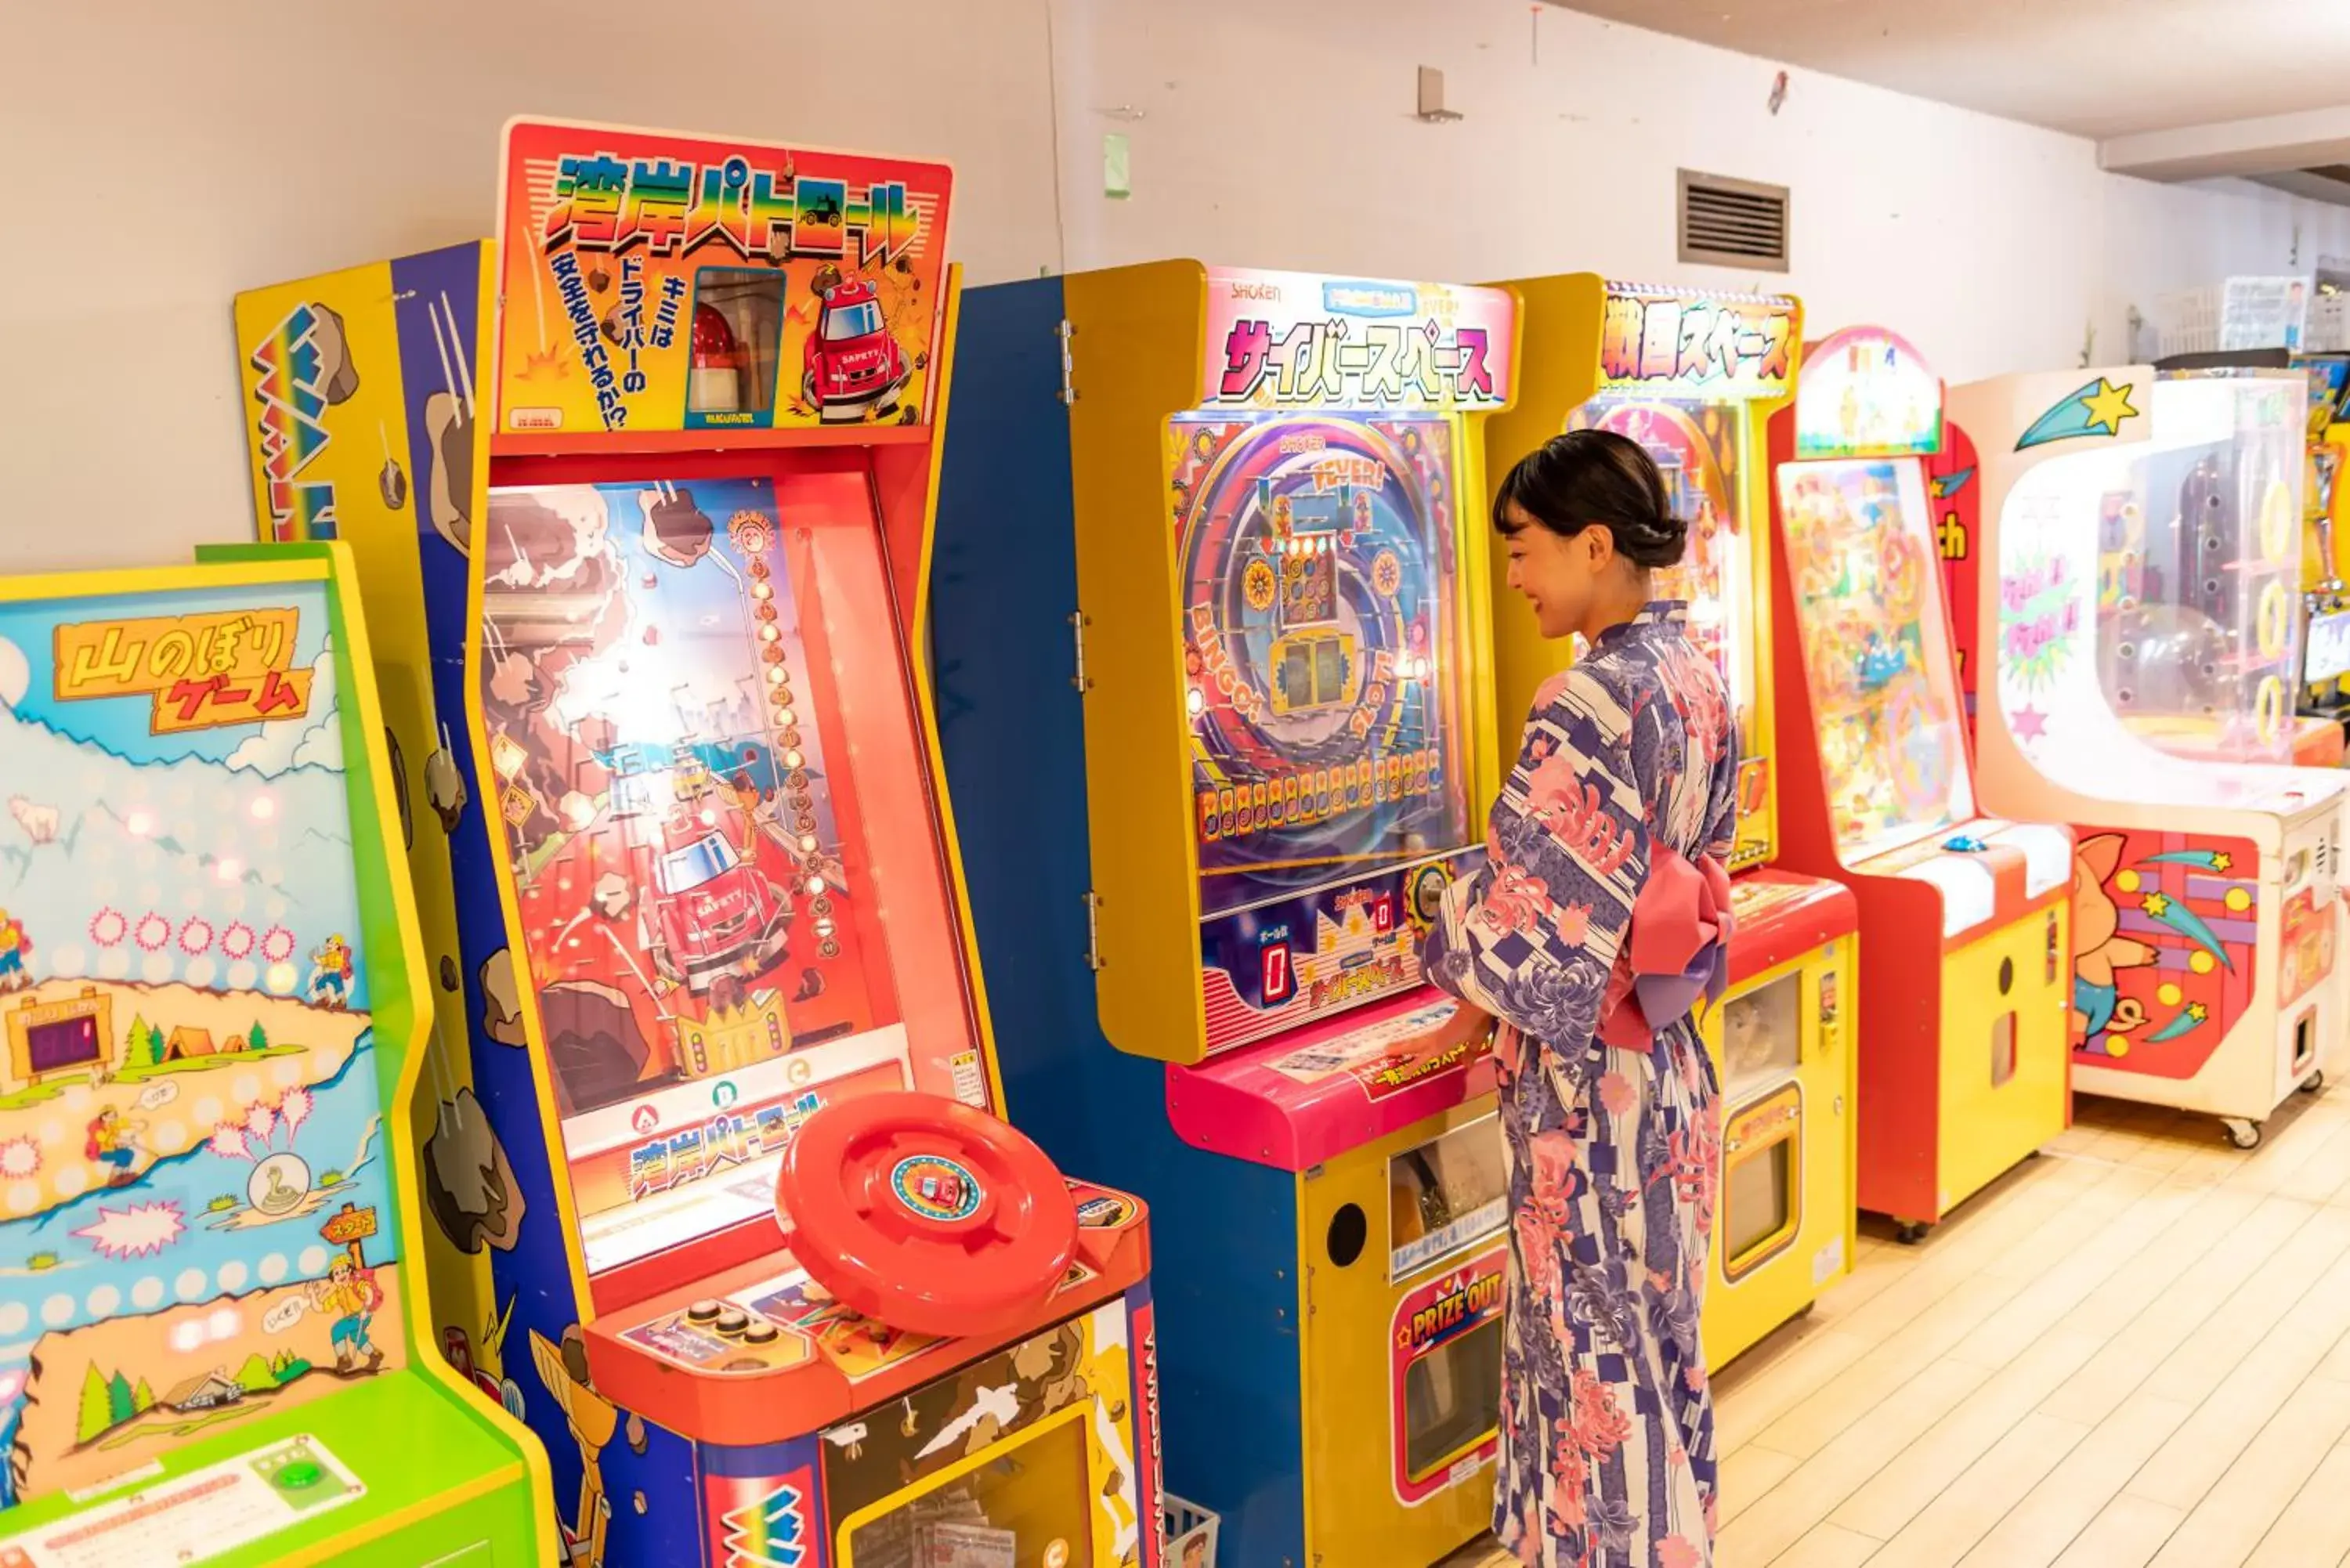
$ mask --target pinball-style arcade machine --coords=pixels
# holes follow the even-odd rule
[[[424,1305],[416,1161],[407,1106],[423,1062],[432,1002],[397,841],[394,788],[349,557],[328,545],[224,551],[194,566],[0,580],[0,794],[9,804],[6,890],[0,898],[0,1175],[7,1204],[0,1241],[0,1407],[11,1459],[0,1480],[0,1563],[21,1568],[175,1563],[225,1568],[332,1563],[395,1568],[423,1563],[540,1568],[556,1561],[546,1454],[521,1425],[475,1394],[440,1359]]]
[[[1855,1086],[1851,1017],[1856,928],[1851,898],[1837,884],[1774,868],[1778,815],[1770,663],[1769,546],[1760,448],[1762,421],[1794,384],[1801,345],[1799,304],[1791,298],[1696,293],[1607,282],[1594,275],[1570,275],[1515,283],[1526,322],[1520,393],[1512,409],[1488,422],[1487,462],[1492,479],[1561,430],[1603,428],[1638,440],[1657,462],[1691,532],[1682,566],[1659,576],[1657,594],[1688,602],[1690,633],[1716,661],[1730,693],[1742,750],[1729,991],[1699,1022],[1722,1082],[1724,1171],[1702,1326],[1709,1364],[1719,1366],[1804,1309],[1852,1264],[1855,1244],[1850,1142]],[[1511,752],[1540,685],[1568,661],[1568,648],[1544,640],[1523,602],[1507,586],[1507,547],[1490,531],[1500,741]]]
[[[1222,1552],[1238,1564],[1419,1563],[1437,1560],[1489,1526],[1501,1347],[1503,1185],[1485,1043],[1409,1067],[1392,1050],[1452,1005],[1420,981],[1419,938],[1449,881],[1481,851],[1477,812],[1497,786],[1487,678],[1481,418],[1511,398],[1517,321],[1505,291],[1208,267],[1185,260],[974,290],[965,302],[958,409],[942,483],[935,642],[950,777],[967,820],[996,826],[966,840],[983,954],[1011,983],[1003,1058],[1022,1124],[1058,1158],[1142,1193],[1153,1205],[1170,1487],[1222,1516]]]
[[[1773,505],[1779,547],[1773,595],[1789,630],[1777,648],[1781,737],[1791,758],[1783,776],[1782,819],[1790,862],[1840,879],[1855,891],[1867,939],[1860,968],[1859,1206],[1893,1218],[1908,1241],[2067,1126],[2065,1018],[2072,842],[2064,828],[1988,818],[1979,813],[1924,462],[1943,446],[1943,383],[1907,341],[1879,327],[1850,327],[1812,347],[1794,401],[1772,420]]]
[[[934,740],[927,663],[907,653],[924,619],[933,465],[959,280],[945,258],[952,171],[941,164],[526,119],[506,128],[499,240],[291,286],[312,307],[275,347],[299,440],[255,446],[288,467],[272,526],[317,531],[323,508],[369,564],[369,593],[401,608],[400,663],[430,672],[410,753],[425,756],[415,832],[445,836],[452,913],[442,932],[443,1033],[470,1062],[470,1082],[450,1071],[428,1156],[454,1252],[488,1256],[491,1293],[475,1320],[443,1324],[449,1352],[530,1419],[552,1449],[570,1563],[588,1568],[1151,1567],[1159,1560],[1147,1219],[1136,1199],[1069,1181],[1001,1118],[1001,1093]],[[383,473],[307,496],[302,458],[341,441],[385,461]],[[340,418],[373,377],[405,379],[384,431]]]
[[[2215,1113],[2246,1148],[2277,1104],[2334,1065],[2345,1024],[2336,888],[2343,829],[2343,782],[2338,772],[2289,766],[2299,625],[2303,393],[2291,377],[2166,379],[2137,368],[2015,376],[1954,389],[1951,437],[1935,468],[1955,597],[1972,613],[1969,663],[1981,670],[1975,717],[1978,782],[1987,807],[2074,823],[2072,1040],[2074,1087],[2085,1092]],[[2186,734],[2203,754],[2184,757],[2158,743]]]

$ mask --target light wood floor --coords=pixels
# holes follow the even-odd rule
[[[2284,1107],[2252,1154],[2227,1147],[2212,1120],[2085,1098],[2076,1127],[1912,1248],[1866,1221],[1856,1270],[1808,1314],[1721,1372],[1716,1381],[1723,1466],[1720,1568],[2350,1568],[2350,1086]],[[1448,1568],[1506,1563],[1487,1546],[1457,1555]]]

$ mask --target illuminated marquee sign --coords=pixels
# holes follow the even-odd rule
[[[1798,458],[1929,456],[1941,449],[1943,425],[1942,383],[1913,348],[1897,335],[1877,328],[1852,328],[1832,335],[1807,352],[1795,400],[1795,453]]]
[[[286,607],[218,611],[184,616],[65,624],[54,632],[55,696],[61,702],[151,696],[151,732],[157,735],[304,717],[308,710],[314,670],[291,669],[299,612]]]
[[[1795,301],[1783,297],[1708,295],[1610,284],[1606,297],[1601,344],[1601,376],[1607,389],[1668,397],[1700,397],[1717,400],[1773,398],[1785,394],[1793,373],[1799,309]]]
[[[1494,409],[1506,405],[1512,392],[1515,301],[1504,291],[1428,284],[1343,280],[1302,274],[1209,269],[1208,350],[1203,370],[1203,402],[1209,406],[1360,408],[1399,410]]]

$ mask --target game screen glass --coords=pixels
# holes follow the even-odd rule
[[[516,912],[591,1274],[719,1229],[771,1217],[775,1169],[795,1127],[823,1102],[887,1089],[920,1087],[984,1107],[990,1092],[966,992],[940,839],[914,827],[935,817],[863,475],[846,472],[761,478],[665,478],[495,489],[484,534],[481,687],[496,815],[507,834]]]
[[[1998,693],[2009,729],[2037,768],[2073,788],[2122,798],[2199,800],[2270,788],[2275,781],[2199,767],[2163,768],[2130,740],[2195,762],[2282,763],[2290,760],[2299,636],[2300,499],[2294,488],[2303,426],[2299,389],[2280,379],[2197,379],[2110,389],[2151,403],[2152,440],[2101,445],[2045,461],[2025,472],[2006,501],[2000,531]]]
[[[370,979],[400,957],[370,950],[358,873],[346,723],[326,584],[297,580],[0,604],[0,795],[8,805],[0,925],[0,1424],[13,1454],[0,1476],[0,1508],[65,1489],[112,1486],[197,1433],[232,1427],[370,1379],[403,1365],[403,1276]]]
[[[1654,458],[1665,480],[1673,514],[1688,524],[1688,544],[1681,565],[1655,574],[1655,597],[1688,604],[1688,635],[1712,659],[1727,686],[1743,755],[1752,730],[1756,687],[1752,587],[1754,564],[1748,525],[1741,506],[1748,420],[1737,404],[1599,398],[1581,405],[1568,420],[1568,430],[1602,429],[1634,439]]]
[[[1823,783],[1846,865],[1918,842],[1973,815],[1959,691],[1920,464],[1907,458],[1787,462],[1775,471],[1796,624],[1813,698]]]
[[[2302,499],[2293,482],[2303,471],[2303,411],[2285,379],[2158,380],[2152,389],[2156,438],[2095,496],[2098,556],[2097,662],[2104,692],[2132,730],[2168,751],[2234,761],[2289,762],[2299,672]],[[2182,430],[2165,417],[2175,410],[2189,415]]]
[[[1314,417],[1198,412],[1170,422],[1202,912],[1207,918],[1383,866],[1398,866],[1459,848],[1471,837],[1462,745],[1463,704],[1452,547],[1456,425],[1449,416]]]

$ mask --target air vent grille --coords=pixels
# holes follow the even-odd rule
[[[1790,191],[1786,188],[1681,170],[1679,173],[1679,260],[1684,263],[1781,272],[1788,271]]]

